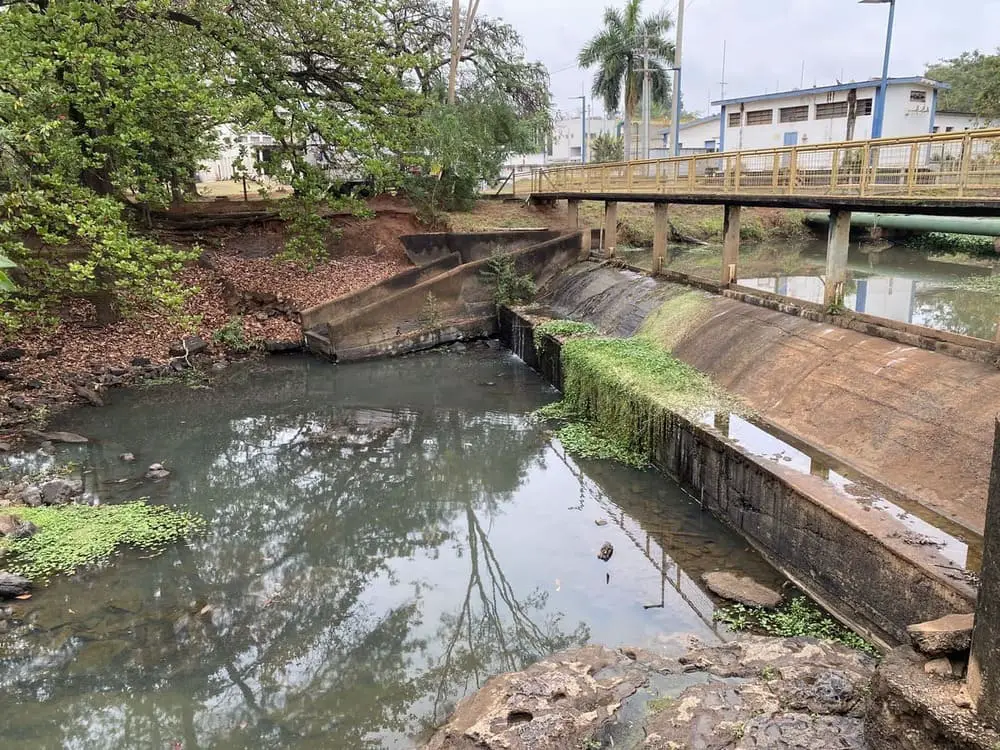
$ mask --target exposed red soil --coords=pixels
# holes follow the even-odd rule
[[[318,303],[366,287],[410,266],[398,237],[423,230],[412,209],[393,200],[376,200],[372,208],[386,210],[370,220],[348,216],[332,218],[328,260],[309,266],[275,258],[285,245],[285,228],[279,220],[185,232],[174,229],[159,232],[162,239],[185,245],[197,244],[205,250],[200,261],[183,270],[181,277],[184,287],[197,290],[186,302],[180,316],[142,309],[110,327],[94,327],[91,307],[84,303],[70,303],[56,329],[29,331],[3,341],[0,349],[19,347],[25,354],[13,362],[0,362],[0,437],[25,421],[34,407],[59,405],[76,399],[71,385],[83,383],[99,392],[110,371],[125,371],[124,380],[150,372],[148,366],[133,367],[133,359],[146,358],[155,365],[169,363],[168,346],[184,336],[199,335],[210,344],[214,356],[225,356],[220,346],[212,344],[212,334],[240,313],[247,339],[297,342],[302,336],[295,312]],[[197,203],[181,210],[185,217],[226,214],[235,201]],[[256,211],[273,209],[266,204],[253,206]]]

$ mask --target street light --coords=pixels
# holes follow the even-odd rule
[[[871,136],[873,139],[882,137],[883,123],[887,93],[889,62],[894,18],[895,0],[858,0],[862,4],[890,4],[882,76],[880,88],[876,98]]]

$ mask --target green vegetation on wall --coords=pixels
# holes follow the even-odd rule
[[[11,514],[38,527],[38,532],[29,538],[19,539],[6,538],[0,541],[0,550],[5,556],[4,564],[7,569],[37,581],[62,573],[69,574],[86,565],[99,562],[109,557],[122,545],[159,553],[169,544],[196,532],[205,526],[204,520],[191,514],[166,507],[149,505],[144,500],[125,504],[92,507],[85,505],[10,509]]]

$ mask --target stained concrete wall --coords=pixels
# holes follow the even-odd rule
[[[488,258],[494,252],[510,252],[559,237],[560,232],[546,229],[526,229],[490,232],[468,233],[428,233],[404,236],[400,238],[408,258],[416,265],[426,265],[452,253],[459,253],[464,264]]]
[[[667,301],[682,300],[666,307],[657,335],[679,358],[712,376],[721,385],[741,397],[767,421],[976,534],[982,534],[992,445],[992,419],[1000,410],[1000,372],[991,364],[969,361],[791,315],[633,273],[584,262],[556,278],[542,297],[559,316],[589,321],[615,335],[631,335]]]
[[[489,257],[465,264],[363,307],[357,308],[350,314],[330,322],[327,327],[328,351],[322,352],[340,360],[353,360],[398,354],[464,338],[491,335],[497,326],[492,284],[483,276]],[[578,261],[582,250],[582,234],[576,232],[512,252],[518,273],[530,275],[540,287]]]
[[[459,253],[451,253],[427,264],[409,269],[359,291],[322,303],[301,312],[300,319],[303,329],[308,329],[325,324],[348,315],[352,311],[370,305],[394,295],[439,274],[457,267],[462,263]]]
[[[970,586],[950,579],[941,572],[949,563],[936,550],[904,544],[905,526],[888,514],[869,513],[859,504],[838,494],[827,482],[755,456],[711,428],[673,414],[658,405],[651,405],[652,417],[634,425],[635,431],[648,432],[655,465],[689,488],[704,507],[736,529],[770,560],[820,601],[884,641],[905,641],[907,625],[955,612],[972,612],[975,596]],[[561,384],[560,347],[553,337],[543,337],[539,351],[534,351],[530,319],[506,310],[501,319],[501,335],[520,356],[549,378],[558,388]]]

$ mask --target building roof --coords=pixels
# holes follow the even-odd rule
[[[714,106],[724,106],[737,103],[788,98],[798,96],[819,94],[863,88],[877,87],[881,79],[871,79],[871,80],[802,89],[795,89],[779,92],[742,97],[719,100],[710,103]],[[888,85],[922,85],[944,90],[952,88],[948,84],[923,77],[905,77],[901,78],[888,78]]]
[[[689,128],[705,124],[719,121],[721,114],[715,114],[697,119],[681,123],[680,128],[682,131]],[[657,132],[661,134],[665,132],[669,133],[673,131],[668,122],[666,127],[662,128]]]

